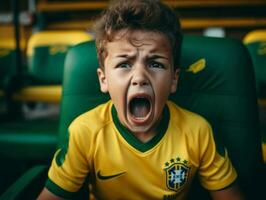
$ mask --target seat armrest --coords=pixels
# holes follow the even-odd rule
[[[39,165],[31,168],[27,171],[14,183],[0,196],[0,199],[36,199],[36,198],[41,191],[44,186],[47,176],[48,166],[44,165]]]

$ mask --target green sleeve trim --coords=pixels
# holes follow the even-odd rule
[[[73,199],[74,195],[75,197],[76,192],[70,192],[63,189],[59,186],[53,182],[53,181],[48,178],[48,179],[45,184],[45,186],[48,190],[54,194],[63,198],[69,199]]]

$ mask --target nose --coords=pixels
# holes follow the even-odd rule
[[[144,86],[149,84],[149,79],[148,81],[147,75],[145,71],[146,70],[140,67],[139,67],[135,69],[133,73],[131,82],[133,86]]]

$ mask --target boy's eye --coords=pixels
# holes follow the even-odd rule
[[[163,69],[164,67],[164,65],[160,63],[156,62],[150,62],[149,65],[150,68],[158,68]]]
[[[120,63],[120,65],[119,63],[117,67],[120,68],[130,68],[131,67],[129,63]]]

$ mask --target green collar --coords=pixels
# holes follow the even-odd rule
[[[112,108],[111,113],[112,111],[112,117],[115,125],[119,132],[126,141],[132,146],[138,150],[142,152],[145,152],[149,150],[155,146],[161,139],[165,134],[167,130],[170,116],[169,109],[166,105],[164,108],[162,114],[162,118],[157,128],[157,132],[158,132],[152,139],[145,143],[142,142],[133,135],[126,127],[122,125],[118,118],[116,109],[115,108],[113,104]]]

